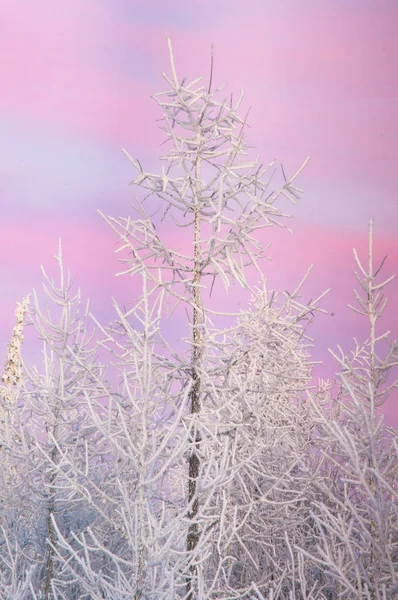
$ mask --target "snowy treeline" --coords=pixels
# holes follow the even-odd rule
[[[136,171],[134,183],[144,191],[129,218],[103,217],[119,241],[123,276],[140,278],[142,293],[128,310],[114,303],[115,319],[108,327],[96,321],[63,267],[61,245],[57,257],[60,277],[53,280],[44,271],[46,299],[34,293],[18,307],[1,390],[1,472],[0,595],[1,599],[114,600],[236,599],[279,600],[391,599],[398,593],[397,468],[397,434],[384,425],[379,411],[396,382],[391,372],[398,363],[398,345],[377,327],[386,303],[384,289],[391,279],[384,280],[373,260],[372,222],[369,231],[369,255],[365,262],[356,255],[358,291],[353,309],[367,319],[370,335],[349,354],[336,350],[337,381],[313,383],[311,349],[307,328],[320,306],[323,295],[307,304],[300,301],[307,274],[289,294],[270,291],[260,266],[267,253],[256,236],[261,229],[276,225],[285,226],[285,215],[277,206],[281,195],[295,202],[300,191],[295,184],[303,166],[274,191],[270,188],[274,166],[247,159],[246,118],[238,115],[241,100],[223,99],[222,88],[212,90],[212,72],[207,85],[178,79],[169,41],[171,76],[164,75],[168,90],[154,96],[161,110],[167,143],[161,175],[150,174],[126,153]],[[246,309],[235,315],[217,309],[211,294],[229,291],[232,285],[243,287],[251,297]],[[191,231],[191,247],[183,250],[167,247],[156,230],[154,212],[158,209],[176,233]],[[23,326],[35,327],[44,362],[34,368],[23,363]],[[186,320],[186,351],[171,345],[167,334],[170,319]],[[251,287],[254,271],[258,283]]]

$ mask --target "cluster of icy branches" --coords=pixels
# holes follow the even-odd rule
[[[135,218],[104,218],[119,238],[123,275],[140,277],[143,291],[129,311],[114,303],[115,321],[105,327],[92,315],[64,271],[61,248],[58,253],[59,280],[45,277],[46,307],[34,291],[31,305],[21,305],[5,371],[0,428],[0,518],[0,597],[18,600],[318,600],[357,599],[388,600],[398,593],[397,470],[398,446],[395,432],[384,426],[379,409],[397,383],[391,374],[398,361],[398,346],[377,330],[385,306],[384,289],[391,279],[378,283],[379,269],[373,267],[373,223],[370,227],[368,264],[365,268],[354,251],[362,294],[356,291],[357,309],[369,322],[369,337],[350,355],[338,348],[339,377],[333,382],[313,383],[312,339],[306,333],[324,294],[305,305],[301,291],[308,273],[291,294],[270,292],[262,271],[266,250],[257,237],[258,231],[276,224],[283,227],[286,216],[276,205],[282,194],[294,202],[299,190],[293,185],[301,169],[285,179],[276,191],[270,190],[269,167],[246,158],[245,124],[237,112],[241,103],[219,99],[222,88],[212,91],[212,72],[208,86],[178,80],[170,43],[171,76],[166,91],[155,96],[163,114],[164,128],[170,148],[160,175],[147,173],[138,160],[131,159],[138,172],[133,182],[148,193],[134,202]],[[183,227],[192,231],[192,245],[183,251],[166,247],[156,226],[155,201],[177,229]],[[216,311],[211,297],[214,285],[228,293],[234,283],[250,293],[249,307],[238,314]],[[43,364],[38,368],[25,364],[21,350],[23,323],[34,328],[42,345]],[[168,339],[171,318],[185,320],[187,352],[180,352]],[[260,283],[253,289],[249,281],[256,270]]]

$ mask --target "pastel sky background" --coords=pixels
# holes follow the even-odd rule
[[[352,348],[352,337],[367,337],[363,322],[345,307],[353,300],[353,245],[365,256],[369,217],[375,217],[376,256],[389,255],[384,274],[398,273],[398,204],[397,181],[398,121],[398,4],[397,0],[114,0],[0,0],[0,275],[1,297],[0,326],[0,360],[2,364],[13,324],[15,303],[33,288],[41,288],[40,263],[52,273],[58,237],[62,236],[65,259],[85,297],[90,297],[94,314],[105,324],[112,318],[111,294],[126,303],[134,299],[136,284],[130,279],[116,279],[115,238],[97,214],[97,209],[112,215],[129,215],[133,191],[128,185],[133,175],[131,165],[119,150],[124,147],[150,170],[156,167],[163,136],[154,120],[162,116],[150,95],[164,88],[161,71],[168,71],[166,35],[172,38],[179,75],[208,77],[211,42],[215,42],[215,83],[227,82],[228,92],[245,89],[244,111],[251,105],[249,142],[260,150],[264,163],[276,158],[290,174],[308,155],[312,157],[298,184],[306,193],[292,212],[294,235],[282,232],[275,236],[267,275],[270,287],[280,290],[292,289],[311,262],[315,266],[307,289],[309,297],[329,287],[333,288],[323,305],[331,314],[319,317],[311,332],[317,341],[313,358],[326,361],[322,373],[332,375],[335,367],[326,350],[339,344],[347,351]],[[390,304],[384,323],[398,338],[398,284],[395,280],[389,287]],[[387,421],[398,426],[398,402],[390,401],[386,408]],[[27,355],[36,349],[26,346]]]

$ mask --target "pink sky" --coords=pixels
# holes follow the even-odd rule
[[[215,42],[215,83],[228,82],[227,92],[245,90],[244,110],[251,106],[249,141],[260,150],[265,163],[276,157],[291,172],[310,154],[311,160],[299,183],[306,193],[293,212],[295,236],[276,234],[268,276],[271,288],[292,288],[311,262],[315,268],[308,289],[309,296],[330,286],[334,288],[323,305],[335,315],[320,317],[313,330],[318,357],[326,358],[326,348],[340,343],[347,351],[352,347],[351,336],[366,336],[360,321],[343,307],[352,300],[353,272],[352,245],[366,251],[367,222],[374,216],[378,256],[389,254],[385,275],[398,271],[398,195],[396,191],[396,158],[398,147],[398,36],[398,5],[396,0],[238,0],[147,0],[70,0],[66,4],[46,0],[3,0],[0,21],[0,63],[2,90],[0,97],[0,263],[3,308],[0,317],[0,362],[12,329],[14,304],[33,287],[41,288],[40,263],[51,269],[59,235],[63,238],[65,259],[85,295],[91,298],[93,310],[105,324],[112,316],[111,295],[132,300],[135,286],[131,280],[115,281],[116,260],[112,253],[115,240],[95,211],[100,208],[105,214],[128,215],[132,191],[128,184],[134,174],[119,148],[125,147],[149,168],[155,167],[162,135],[155,121],[161,115],[150,95],[164,87],[161,72],[169,70],[165,36],[172,37],[179,75],[208,76],[210,45]],[[398,337],[398,323],[393,308],[398,299],[398,283],[390,284],[391,305],[384,324]],[[389,421],[398,424],[398,410],[391,403],[386,410]],[[334,364],[327,358],[326,367],[332,373]]]

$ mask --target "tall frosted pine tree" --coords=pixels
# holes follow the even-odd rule
[[[290,536],[296,541],[306,536],[305,494],[311,489],[300,471],[309,434],[303,393],[311,383],[311,364],[305,328],[318,306],[319,298],[306,306],[299,301],[303,280],[292,294],[279,295],[268,291],[262,269],[268,248],[259,241],[258,232],[276,225],[283,227],[287,215],[277,205],[282,195],[295,203],[300,191],[294,183],[307,161],[274,192],[270,184],[275,169],[273,162],[263,167],[258,156],[249,160],[246,138],[247,117],[238,115],[242,99],[222,98],[222,88],[213,89],[213,64],[208,84],[178,78],[169,39],[171,76],[163,75],[168,89],[153,96],[162,111],[162,127],[170,150],[160,158],[163,164],[160,174],[149,173],[125,151],[137,173],[132,183],[144,193],[134,201],[135,217],[103,217],[118,237],[123,269],[118,275],[140,277],[143,291],[130,310],[122,309],[115,303],[117,318],[109,328],[102,328],[101,347],[110,352],[118,380],[117,390],[109,396],[109,413],[101,419],[91,412],[99,430],[107,434],[115,453],[113,501],[117,498],[114,535],[121,531],[120,545],[109,554],[106,539],[92,529],[81,543],[80,554],[66,564],[75,578],[83,564],[89,592],[111,597],[158,598],[219,598],[242,597],[255,589],[288,586],[293,574],[285,568]],[[229,293],[233,285],[241,286],[252,300],[247,310],[235,313],[217,309],[211,294]],[[91,549],[92,553],[108,552],[114,572],[96,576],[82,558]],[[185,352],[171,343],[167,323],[185,323]],[[175,240],[189,238],[182,250],[165,244],[161,232],[163,219],[168,219]],[[259,282],[258,290],[251,285],[252,278]],[[67,539],[60,544],[68,552]]]

